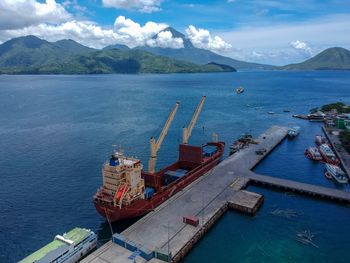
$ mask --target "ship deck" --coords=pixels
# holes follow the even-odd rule
[[[129,258],[135,250],[154,251],[153,255],[163,254],[163,261],[153,258],[148,261],[140,256],[135,256],[135,262],[163,262],[168,260],[168,254],[171,258],[171,262],[180,262],[196,242],[200,240],[216,221],[230,208],[237,209],[244,212],[249,211],[254,214],[262,202],[262,198],[253,193],[241,193],[243,189],[251,182],[260,183],[271,186],[286,187],[283,189],[307,190],[311,193],[319,192],[330,198],[334,197],[338,198],[343,197],[343,193],[339,193],[338,190],[326,189],[282,179],[277,179],[254,174],[251,170],[273,150],[287,135],[287,128],[274,126],[259,136],[257,145],[252,144],[229,157],[218,165],[211,171],[169,199],[154,211],[148,214],[120,234],[123,238],[123,246],[110,242],[100,248],[82,261],[84,263],[121,263],[132,262]],[[200,220],[197,227],[183,223],[183,216],[195,216]],[[347,193],[342,201],[350,202],[350,197]],[[262,154],[257,154],[256,151],[263,148],[265,149]]]
[[[39,262],[45,262],[45,258],[47,262],[51,261],[66,251],[68,251],[70,246],[64,242],[56,239],[51,242],[35,252],[20,261],[22,263],[30,263],[38,261]],[[88,232],[84,229],[78,228],[74,228],[64,235],[65,238],[74,242],[74,245],[79,243],[89,236],[89,232]]]

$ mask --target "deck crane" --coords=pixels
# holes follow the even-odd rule
[[[150,142],[150,158],[148,164],[148,169],[150,174],[154,174],[155,172],[157,157],[157,153],[160,148],[163,141],[174,118],[175,115],[180,104],[180,103],[181,102],[177,101],[165,124],[159,137],[157,140],[153,137],[151,137]]]
[[[183,130],[183,144],[188,144],[188,141],[191,135],[193,129],[200,113],[205,101],[206,97],[207,96],[203,96],[200,102],[197,107],[195,112],[188,127],[184,127]]]

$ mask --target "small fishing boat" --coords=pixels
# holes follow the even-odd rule
[[[271,111],[269,112],[268,113],[268,114],[273,115],[276,113],[272,111]]]
[[[290,138],[294,138],[299,135],[300,128],[299,126],[295,126],[291,128],[290,128],[287,133],[288,137]]]
[[[321,136],[322,135],[316,135],[315,138],[315,142],[317,146],[321,146],[319,145],[326,143],[326,138]]]
[[[337,165],[326,164],[325,167],[325,174],[327,178],[328,178],[326,174],[327,173],[329,177],[329,175],[339,183],[341,184],[345,184],[348,183],[348,179],[345,174],[340,167],[336,166]]]
[[[322,161],[323,159],[317,147],[308,147],[310,148],[306,149],[304,153],[309,159],[317,161]]]
[[[240,94],[244,92],[244,88],[241,86],[239,87],[234,91],[238,94]]]

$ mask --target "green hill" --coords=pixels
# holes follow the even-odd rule
[[[346,49],[338,47],[330,48],[323,51],[317,55],[301,63],[296,64],[292,64],[281,67],[281,69],[288,70],[350,70],[350,51]]]
[[[155,47],[151,47],[145,46],[136,48],[143,50],[156,54],[166,56],[173,58],[187,61],[198,64],[206,64],[211,62],[228,65],[237,69],[274,69],[274,66],[262,64],[246,62],[233,59],[228,57],[222,56],[211,51],[194,47],[190,40],[183,34],[170,27],[169,27],[161,31],[170,31],[174,37],[178,38],[182,38],[184,44],[184,48],[176,49]],[[157,34],[152,38],[157,38]]]
[[[0,46],[0,73],[7,74],[82,74],[115,73],[163,73],[226,72],[232,72],[236,70],[229,66],[217,64],[198,65],[193,63],[173,59],[168,57],[158,56],[142,50],[125,50],[115,49],[95,50],[84,46],[72,40],[63,40],[55,42],[49,42],[38,38],[34,36],[27,36],[9,40]]]

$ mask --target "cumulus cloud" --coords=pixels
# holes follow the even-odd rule
[[[43,4],[35,0],[0,0],[0,29],[15,29],[22,28],[28,26],[37,25],[41,23],[61,23],[68,20],[72,18],[72,15],[68,13],[62,5],[58,3],[54,0],[46,0]]]
[[[306,42],[302,42],[302,41],[297,40],[295,41],[290,42],[290,45],[294,48],[300,50],[310,51],[311,49],[307,44]]]
[[[163,31],[159,33],[158,32],[157,38],[153,39],[153,38],[148,40],[147,43],[148,46],[155,47],[168,48],[179,49],[184,47],[183,40],[182,38],[173,38],[173,36],[171,32],[169,31]]]
[[[226,43],[223,39],[218,36],[212,37],[209,31],[205,29],[201,29],[201,28],[198,29],[192,25],[190,25],[186,30],[188,37],[192,43],[195,47],[200,48],[208,49],[214,51],[225,51],[231,48],[233,47],[228,43]]]
[[[123,15],[116,18],[114,25],[114,31],[120,36],[124,43],[131,47],[140,46],[146,45],[147,41],[159,32],[169,26],[162,23],[148,22],[142,26],[138,23],[137,23],[130,19],[126,19]]]
[[[110,44],[121,43],[122,39],[118,34],[111,29],[104,29],[96,24],[92,22],[88,21],[79,21],[73,20],[71,21],[65,22],[58,25],[46,24],[41,24],[39,25],[26,27],[22,29],[12,30],[8,30],[0,31],[1,37],[10,38],[22,36],[27,35],[35,35],[41,38],[45,39],[49,41],[55,41],[67,38],[69,38],[79,42],[85,45],[96,48],[101,48],[105,46]]]
[[[169,31],[162,32],[168,25],[159,23],[149,22],[143,25],[137,23],[130,19],[128,19],[123,16],[116,17],[116,19],[113,27],[108,28],[104,28],[93,22],[89,21],[83,21],[73,20],[58,24],[50,24],[44,23],[37,25],[28,26],[21,29],[7,30],[0,30],[0,41],[4,41],[10,38],[28,35],[35,35],[49,41],[55,41],[66,38],[69,38],[88,46],[96,48],[101,48],[113,44],[124,44],[130,47],[143,46],[149,45],[153,47],[174,48],[183,48],[183,42],[181,38],[174,38]],[[159,32],[160,32],[154,40],[153,37]]]
[[[106,7],[110,7],[124,9],[135,9],[141,12],[146,13],[150,13],[158,11],[162,10],[161,9],[160,7],[163,0],[102,0],[103,5]]]

